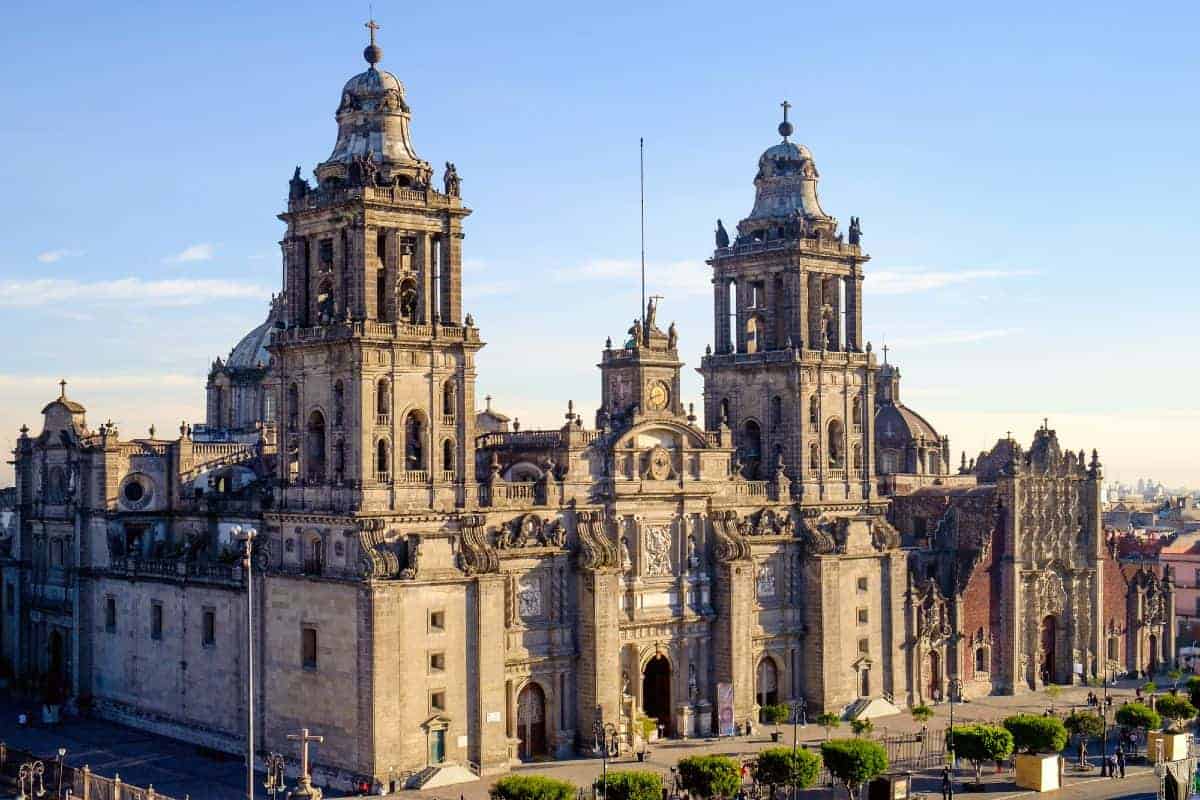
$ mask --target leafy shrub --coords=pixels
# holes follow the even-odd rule
[[[982,767],[985,763],[1000,761],[1008,758],[1014,750],[1014,735],[1007,729],[1000,726],[981,724],[971,724],[952,728],[947,737],[948,748],[952,745],[955,754],[971,762],[975,768],[975,779],[977,784],[981,782]]]
[[[537,775],[509,775],[498,779],[489,792],[490,796],[496,800],[574,800],[576,792],[575,787],[569,782]]]
[[[596,791],[605,793],[606,800],[662,800],[663,782],[661,773],[646,771],[620,771],[608,773],[606,784],[603,778],[597,778],[594,784]]]
[[[934,710],[924,703],[911,707],[910,713],[914,721],[923,725],[929,721],[934,715]]]
[[[1140,703],[1125,703],[1117,711],[1115,717],[1117,723],[1127,728],[1147,730],[1160,727],[1162,723],[1161,716],[1154,710]]]
[[[737,762],[732,758],[724,756],[708,755],[689,757],[681,760],[678,764],[679,777],[684,790],[691,794],[704,798],[731,798],[740,790],[741,782],[740,770]]]
[[[869,718],[856,719],[851,722],[851,729],[856,736],[869,735],[874,729],[874,724]]]
[[[1172,727],[1178,727],[1181,721],[1193,718],[1197,715],[1197,709],[1188,699],[1174,695],[1167,695],[1158,699],[1156,703],[1156,709],[1160,716],[1166,719]]]
[[[762,706],[761,712],[762,718],[765,723],[777,726],[787,721],[790,715],[790,710],[787,705],[779,704]]]
[[[1066,745],[1068,736],[1065,726],[1059,718],[1024,714],[1018,714],[1004,720],[1004,727],[1012,734],[1016,749],[1026,753],[1060,753]]]
[[[841,721],[839,716],[831,712],[823,712],[816,717],[816,724],[826,729],[826,735],[828,736],[831,730],[840,726]]]
[[[775,787],[795,785],[799,789],[807,789],[815,783],[819,774],[821,762],[819,757],[806,750],[793,751],[786,748],[773,748],[764,750],[759,753],[755,770],[755,777],[758,782],[769,785],[773,797]]]
[[[821,747],[822,759],[832,775],[846,788],[848,798],[853,799],[858,790],[862,785],[886,771],[888,764],[886,752],[883,746],[875,742],[862,739],[838,739],[824,742]]]

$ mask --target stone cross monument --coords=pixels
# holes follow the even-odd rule
[[[304,728],[297,734],[289,734],[286,739],[300,742],[301,762],[301,772],[295,789],[288,796],[289,800],[321,800],[322,794],[320,789],[312,785],[309,769],[309,743],[323,743],[325,737],[310,734],[309,729]]]

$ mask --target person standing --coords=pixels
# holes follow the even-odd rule
[[[1119,746],[1116,752],[1116,756],[1117,766],[1120,774],[1120,778],[1124,779],[1126,776],[1126,758],[1124,750]]]
[[[949,765],[943,767],[941,790],[942,790],[942,800],[950,800],[952,796],[952,777]]]

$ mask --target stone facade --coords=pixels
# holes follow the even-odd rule
[[[366,71],[347,82],[337,107],[338,142],[311,185],[297,170],[290,183],[282,248],[285,282],[268,318],[210,371],[206,423],[169,438],[122,439],[112,423],[89,429],[83,407],[63,393],[44,408],[41,433],[23,431],[16,448],[15,531],[3,559],[2,654],[18,673],[109,717],[209,746],[235,751],[245,743],[247,636],[256,643],[256,737],[264,750],[292,752],[285,735],[304,726],[326,737],[314,756],[317,780],[345,787],[364,779],[389,788],[416,783],[447,762],[491,775],[520,760],[589,750],[596,722],[616,723],[628,747],[639,717],[654,717],[669,736],[699,736],[755,717],[763,705],[805,699],[811,714],[938,698],[965,677],[965,694],[1023,690],[1119,662],[1134,666],[1148,648],[1167,656],[1170,640],[1158,621],[1173,598],[1170,576],[1127,575],[1114,565],[1098,535],[1099,462],[1061,453],[1051,432],[1041,431],[1028,455],[1009,441],[950,476],[949,442],[899,401],[899,371],[877,360],[862,335],[863,250],[857,218],[845,236],[818,204],[816,163],[786,122],[759,162],[755,206],[732,240],[720,222],[713,256],[715,344],[699,363],[705,386],[702,420],[681,400],[679,332],[659,325],[654,299],[620,342],[600,352],[601,405],[590,428],[572,406],[561,429],[515,430],[498,410],[475,413],[476,356],[485,343],[461,302],[464,207],[458,170],[448,162],[439,185],[412,145],[404,86],[376,65],[383,53],[372,40]],[[251,579],[240,564],[234,528],[258,529]],[[1141,643],[1105,659],[1108,635]],[[246,631],[247,580],[254,581],[254,630]]]

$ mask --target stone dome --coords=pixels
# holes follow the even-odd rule
[[[278,322],[281,309],[278,302],[274,301],[267,319],[244,336],[233,348],[224,364],[226,369],[262,369],[269,365],[271,356],[267,348]]]
[[[754,205],[749,215],[738,224],[739,238],[755,240],[809,236],[818,230],[832,235],[836,228],[836,220],[824,212],[820,204],[817,189],[819,176],[811,151],[804,145],[789,140],[793,127],[786,119],[779,127],[784,140],[767,148],[760,156],[754,182],[756,193]]]

